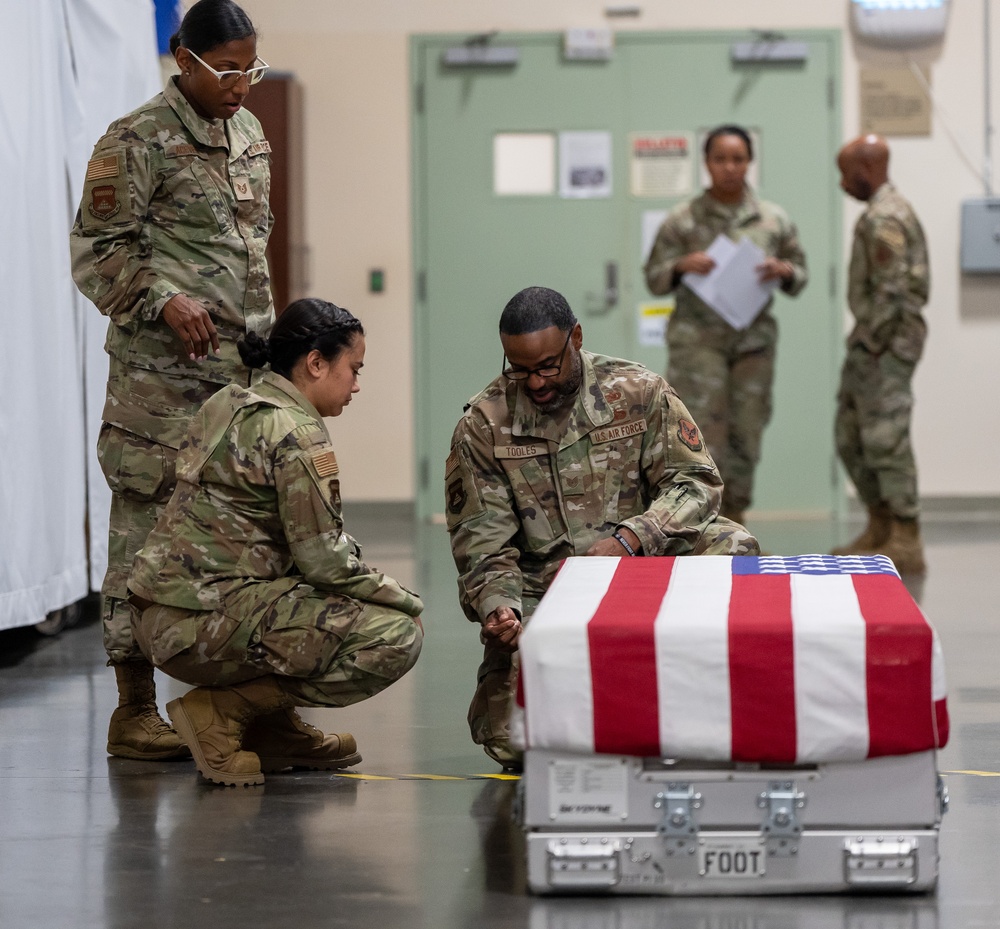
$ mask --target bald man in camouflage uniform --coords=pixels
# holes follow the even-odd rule
[[[262,784],[264,771],[291,766],[338,768],[360,761],[352,735],[324,735],[286,712],[291,706],[344,707],[379,693],[406,673],[418,658],[423,634],[418,618],[424,606],[418,596],[363,562],[360,545],[344,531],[337,460],[320,415],[290,381],[270,371],[248,390],[234,384],[212,398],[199,412],[177,457],[177,488],[137,558],[128,583],[137,609],[136,637],[153,665],[197,688],[167,706],[175,723],[218,732],[212,738],[187,737],[202,774],[219,784]]]
[[[481,625],[485,651],[469,716],[472,737],[499,764],[516,770],[521,756],[510,744],[509,721],[517,673],[517,639],[565,557],[581,555],[757,554],[757,541],[741,526],[718,516],[723,483],[699,431],[682,402],[662,378],[638,364],[582,351],[582,330],[561,294],[537,286],[518,293],[500,318],[501,341],[511,366],[470,402],[454,433],[446,468],[446,509],[462,607],[468,619]]]
[[[835,429],[838,453],[868,511],[868,524],[860,536],[833,554],[884,554],[892,558],[901,574],[923,574],[926,570],[920,533],[917,473],[910,435],[913,402],[912,377],[923,350],[927,328],[921,312],[929,295],[929,268],[925,235],[911,205],[888,180],[889,147],[883,138],[871,135],[853,140],[840,150],[838,161],[844,192],[868,205],[856,223],[849,270],[848,303],[856,324],[847,339],[847,353],[842,370]]]
[[[104,644],[118,681],[119,703],[109,725],[108,752],[141,761],[187,755],[187,749],[157,712],[152,670],[134,646],[125,584],[134,558],[174,488],[175,455],[194,410],[227,383],[250,381],[236,349],[236,340],[249,332],[265,333],[274,319],[265,254],[271,224],[269,151],[258,120],[244,109],[225,121],[200,118],[172,79],[161,94],[113,124],[97,144],[87,170],[83,196],[70,239],[74,278],[79,288],[110,321],[105,347],[110,357],[107,396],[98,444],[99,461],[112,491],[108,567],[102,587]]]
[[[707,166],[714,182],[709,190],[673,209],[660,227],[645,267],[646,285],[653,294],[675,294],[676,306],[667,326],[667,380],[683,398],[698,424],[725,482],[722,501],[722,514],[740,523],[753,500],[753,485],[765,427],[772,417],[771,391],[778,340],[778,323],[771,311],[771,299],[746,329],[735,329],[682,282],[685,272],[706,274],[715,264],[705,252],[720,234],[738,242],[745,237],[759,247],[766,257],[759,270],[763,281],[775,280],[785,295],[796,296],[807,283],[806,260],[795,225],[780,206],[759,198],[743,179],[753,156],[750,137],[738,126],[723,126],[711,133],[705,144]]]

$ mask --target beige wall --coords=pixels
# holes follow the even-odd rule
[[[560,31],[568,27],[610,25],[619,29],[752,29],[843,28],[843,106],[845,139],[858,133],[858,61],[900,62],[899,54],[860,50],[849,34],[849,0],[712,0],[702,4],[645,0],[639,19],[606,21],[603,4],[574,0],[511,0],[504,4],[450,0],[369,0],[351,4],[326,0],[246,0],[245,5],[262,33],[261,52],[272,65],[295,72],[305,86],[308,238],[312,248],[312,293],[347,305],[363,319],[370,336],[362,392],[343,418],[329,421],[342,464],[343,490],[348,500],[404,501],[414,497],[413,449],[410,131],[408,36],[414,33],[447,32],[472,33],[493,30]],[[937,104],[931,137],[892,140],[892,177],[914,204],[928,234],[932,265],[932,296],[927,312],[932,334],[916,382],[915,440],[923,495],[1000,495],[1000,472],[995,459],[1000,432],[1000,404],[996,400],[1000,351],[1000,278],[963,283],[958,267],[960,201],[982,196],[983,126],[983,6],[974,0],[954,0],[945,43],[920,56],[931,63],[931,81]],[[381,296],[367,293],[367,271],[373,267],[385,268],[387,287]],[[858,206],[845,198],[845,256]],[[993,41],[994,75],[1000,74],[1000,42]],[[994,110],[1000,109],[1000,88],[992,81]],[[1000,32],[1000,11],[996,11],[992,33]],[[833,158],[834,153],[816,152],[803,157]]]

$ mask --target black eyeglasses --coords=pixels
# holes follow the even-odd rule
[[[543,366],[538,368],[530,369],[507,367],[502,367],[502,375],[511,380],[517,381],[526,380],[533,374],[543,378],[549,378],[558,375],[562,366],[562,359],[566,351],[573,330],[571,328],[557,359],[558,364]],[[505,353],[503,360],[505,365],[507,360]]]

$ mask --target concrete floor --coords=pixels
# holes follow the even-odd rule
[[[443,526],[414,524],[387,512],[356,507],[347,511],[348,528],[365,544],[366,560],[420,590],[427,604],[425,649],[413,673],[387,692],[348,710],[304,710],[303,715],[322,728],[354,731],[365,759],[352,778],[319,772],[270,775],[262,788],[233,789],[207,786],[190,763],[141,763],[109,758],[104,751],[107,723],[115,698],[113,675],[106,665],[92,608],[78,625],[48,639],[28,628],[0,633],[0,925],[5,929],[245,929],[251,927],[428,927],[529,927],[533,929],[754,929],[758,927],[863,929],[1000,927],[1000,557],[1000,519],[936,516],[924,522],[930,572],[919,595],[924,611],[940,631],[947,666],[953,738],[939,759],[952,799],[941,833],[941,876],[937,894],[917,897],[649,898],[538,898],[525,893],[522,838],[509,816],[516,786],[469,741],[464,718],[479,654],[477,636],[458,611],[453,567]],[[853,523],[750,521],[765,549],[777,553],[823,551],[858,530]],[[158,675],[160,707],[187,687]]]

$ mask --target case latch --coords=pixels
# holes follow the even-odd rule
[[[662,811],[661,821],[657,828],[659,835],[668,838],[687,838],[697,833],[698,826],[693,812],[702,806],[702,795],[696,791],[690,783],[672,782],[667,784],[667,790],[657,793],[654,799],[654,808]]]
[[[797,814],[806,804],[806,797],[804,793],[797,790],[793,781],[771,781],[766,790],[759,794],[757,805],[766,812],[761,827],[763,836],[767,839],[769,856],[774,857],[795,856],[798,852],[798,841],[802,832],[802,826]]]
[[[762,830],[766,836],[798,837],[802,830],[797,814],[806,804],[806,795],[796,790],[794,782],[785,781],[781,782],[770,782],[767,789],[758,796],[758,807],[767,811],[762,824]]]

